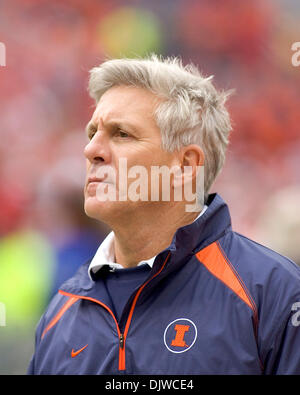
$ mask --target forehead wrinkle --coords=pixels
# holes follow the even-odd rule
[[[122,114],[118,114],[117,117],[121,115],[121,119],[119,120],[115,120],[116,116],[114,110],[110,108],[103,111],[102,112],[101,103],[100,106],[98,105],[93,115],[92,120],[96,128],[105,128],[106,124],[108,127],[110,123],[118,123],[123,122],[123,119]]]
[[[160,99],[151,94],[151,95],[147,97],[151,98],[145,103],[142,101],[136,100],[136,95],[134,94],[137,88],[127,89],[124,91],[118,86],[107,91],[101,98],[97,105],[92,119],[96,126],[101,127],[109,126],[109,123],[122,124],[136,130],[145,128],[145,120],[154,126],[157,127],[156,121],[154,115],[156,107],[160,101]],[[119,104],[116,106],[115,95],[117,90],[121,90],[118,96]],[[137,90],[143,92],[142,88]],[[150,92],[146,92],[147,96]]]
[[[108,112],[103,114],[99,112],[94,114],[94,116],[91,121],[95,128],[100,129],[98,128],[104,129],[117,126],[123,127],[127,127],[135,131],[143,127],[143,119],[145,118],[139,116],[132,120],[128,119],[128,114],[123,114],[119,112],[109,110]],[[138,112],[134,114],[138,115]]]

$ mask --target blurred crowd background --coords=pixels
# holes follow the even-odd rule
[[[222,89],[236,89],[228,104],[234,126],[225,167],[211,191],[220,193],[230,206],[235,230],[288,256],[300,264],[300,155],[300,67],[293,66],[291,45],[300,40],[300,2],[296,0],[128,0],[0,0],[0,40],[6,47],[6,66],[0,68],[0,315],[0,374],[25,374],[33,349],[35,327],[46,305],[61,283],[75,272],[80,264],[91,258],[109,229],[88,219],[83,212],[82,190],[85,174],[83,151],[86,140],[84,129],[93,111],[93,103],[87,92],[89,70],[107,57],[142,56],[153,52],[166,56],[181,56],[184,63],[194,62],[206,76],[213,75],[216,86]]]

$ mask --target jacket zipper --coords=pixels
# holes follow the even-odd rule
[[[162,266],[158,272],[139,288],[136,294],[132,303],[128,317],[126,323],[125,328],[123,333],[119,335],[120,342],[119,363],[119,370],[124,370],[126,369],[125,358],[125,346],[126,340],[130,325],[134,310],[138,299],[142,291],[148,283],[152,280],[158,275],[159,275],[165,266],[169,258],[170,254],[170,252],[169,252]]]
[[[125,347],[126,339],[130,325],[134,310],[136,304],[139,296],[146,285],[153,279],[160,274],[164,267],[167,262],[170,255],[170,251],[160,269],[160,270],[145,283],[139,288],[136,294],[132,303],[128,317],[126,322],[125,329],[123,333],[121,331],[118,323],[114,314],[108,306],[101,302],[96,299],[79,295],[75,295],[61,290],[59,290],[59,293],[66,296],[72,297],[76,296],[79,299],[83,299],[92,301],[100,305],[108,311],[113,318],[115,322],[118,334],[119,340],[119,370],[122,371],[126,369],[125,356]]]
[[[125,370],[125,356],[124,339],[124,334],[122,333],[120,333],[119,338],[119,370]]]
[[[120,348],[123,349],[124,347],[124,336],[121,332],[119,338],[119,340]]]

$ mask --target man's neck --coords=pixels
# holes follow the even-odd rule
[[[192,223],[199,214],[199,212],[186,213],[185,211],[172,210],[172,208],[163,213],[161,213],[159,217],[154,213],[146,215],[138,216],[131,217],[125,228],[117,228],[113,229],[115,234],[114,245],[116,262],[126,268],[131,267],[135,267],[140,261],[150,259],[169,246],[177,229],[188,224]]]

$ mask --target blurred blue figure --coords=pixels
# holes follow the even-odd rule
[[[68,217],[72,226],[67,226],[64,232],[61,233],[53,243],[54,251],[54,272],[51,290],[49,297],[51,298],[55,295],[62,284],[71,277],[73,276],[80,266],[92,258],[107,234],[106,228],[99,227],[99,223],[95,222],[86,216],[83,207],[83,197],[81,192],[77,194],[72,191],[68,191],[57,195],[56,203],[63,207],[66,217]],[[57,229],[58,235],[61,229]]]
[[[104,234],[102,235],[91,229],[86,228],[81,230],[73,235],[69,242],[56,250],[56,264],[52,288],[50,296],[51,299],[58,290],[62,284],[64,282],[68,279],[73,276],[80,266],[85,263],[93,257],[104,238]]]

